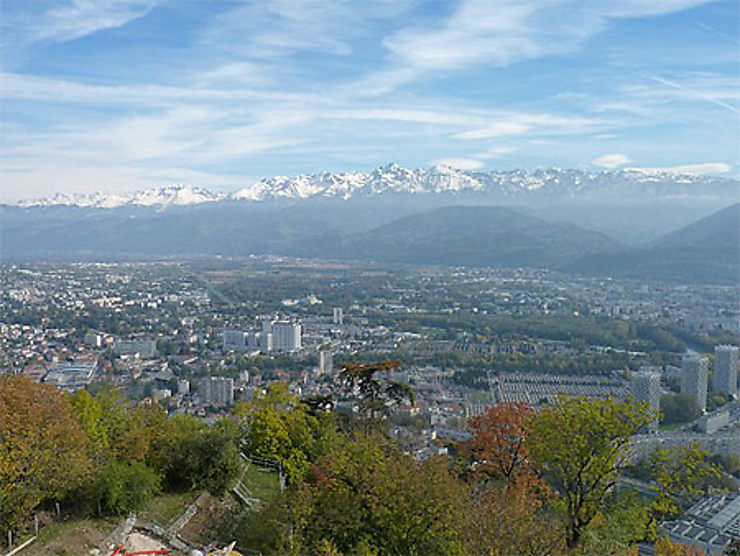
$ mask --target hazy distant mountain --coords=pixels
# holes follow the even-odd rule
[[[566,269],[577,272],[626,278],[670,280],[705,283],[740,284],[740,204],[735,204],[709,216],[655,240],[650,247],[641,249],[629,249],[619,253],[605,253],[588,255],[568,265]]]
[[[740,240],[740,203],[736,203],[698,221],[666,235],[654,241],[653,245],[660,248],[683,247],[689,247],[697,245],[711,245],[725,249],[735,249],[729,252],[738,255],[738,244]]]
[[[603,234],[571,224],[544,219],[506,207],[476,206],[438,207],[431,202],[436,196],[420,198],[417,202],[402,202],[400,198],[380,196],[362,200],[308,200],[288,202],[266,201],[258,203],[217,202],[170,206],[166,209],[128,205],[110,209],[83,207],[0,207],[0,255],[3,260],[106,260],[215,255],[278,254],[318,258],[448,265],[541,267],[593,275],[713,283],[737,283],[739,277],[738,224],[738,204],[671,233],[645,248],[629,248]],[[628,219],[629,209],[620,213]]]
[[[389,224],[339,240],[331,254],[340,258],[437,265],[557,267],[588,253],[602,253],[622,249],[622,245],[600,233],[589,231],[571,224],[547,222],[503,207],[482,207],[457,206],[443,208],[401,218]]]
[[[486,172],[461,170],[439,165],[428,169],[407,169],[393,163],[369,172],[330,173],[326,172],[289,177],[283,176],[270,177],[227,195],[189,186],[170,186],[126,194],[106,194],[102,193],[73,195],[59,194],[47,199],[20,202],[18,206],[67,206],[113,208],[125,206],[165,207],[227,201],[245,201],[288,200],[326,198],[348,199],[373,197],[381,195],[473,195],[493,200],[586,199],[607,197],[614,199],[656,197],[677,198],[688,196],[738,197],[737,181],[717,177],[633,169],[594,172],[555,168],[531,171],[519,170]]]
[[[21,201],[17,206],[26,207],[37,207],[66,206],[88,208],[117,208],[125,206],[152,207],[165,208],[172,206],[194,205],[204,203],[218,201],[224,199],[225,195],[211,192],[206,189],[184,185],[171,185],[129,193],[57,194],[48,198]]]

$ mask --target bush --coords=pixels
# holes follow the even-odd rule
[[[99,476],[94,487],[102,508],[105,513],[116,515],[124,515],[141,510],[145,505],[160,489],[160,478],[156,471],[139,462],[126,463],[114,460],[105,467]]]
[[[236,480],[241,465],[236,443],[236,430],[228,421],[222,421],[213,426],[181,431],[179,435],[170,439],[166,456],[167,460],[164,465],[167,481],[170,487],[178,489],[205,489],[215,495],[222,495]]]

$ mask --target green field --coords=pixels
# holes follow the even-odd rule
[[[252,497],[267,500],[277,495],[280,490],[279,474],[274,471],[263,471],[252,463],[248,467],[243,480],[244,485],[249,489]]]

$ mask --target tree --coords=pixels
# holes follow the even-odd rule
[[[691,422],[701,416],[701,409],[698,401],[695,396],[688,394],[670,394],[661,396],[660,402],[661,422],[665,424],[678,424]]]
[[[233,484],[239,472],[241,465],[236,445],[239,435],[237,427],[227,419],[223,419],[210,426],[203,425],[191,417],[178,416],[168,421],[167,434],[158,439],[154,450],[159,468],[163,469],[168,483],[172,488],[197,489],[205,489],[215,495],[221,495]]]
[[[109,448],[108,433],[104,425],[103,418],[103,408],[98,399],[93,397],[88,391],[83,389],[71,395],[70,401],[75,417],[87,435],[90,454],[93,460],[99,460],[105,457],[106,453]]]
[[[500,479],[508,486],[523,477],[531,475],[525,442],[529,429],[532,411],[525,403],[503,403],[487,409],[484,413],[471,419],[468,425],[473,438],[464,446],[473,458],[473,473],[477,476]]]
[[[531,455],[541,471],[562,497],[565,516],[565,539],[568,547],[573,548],[578,544],[584,529],[593,519],[603,506],[614,486],[619,472],[627,460],[629,444],[633,435],[651,420],[646,405],[630,400],[619,402],[612,399],[603,399],[580,397],[561,397],[555,406],[542,409],[533,421],[528,443]]]
[[[673,542],[667,538],[660,538],[655,544],[655,556],[706,556],[707,553],[695,546],[685,545]]]
[[[5,375],[0,378],[0,502],[0,526],[7,530],[17,529],[32,509],[47,498],[60,498],[82,480],[89,468],[87,456],[87,440],[66,398],[52,386],[35,383],[25,376]]]
[[[528,486],[520,483],[514,483],[504,489],[495,488],[473,489],[471,493],[471,500],[467,512],[467,522],[465,530],[465,538],[469,553],[493,556],[519,555],[524,556],[544,556],[564,553],[564,545],[558,520],[549,510],[543,509],[542,501],[533,496]]]
[[[129,463],[112,460],[102,471],[95,482],[94,489],[97,498],[105,512],[115,515],[124,515],[141,510],[146,504],[160,489],[160,478],[156,471],[137,461],[133,461]]]
[[[690,500],[701,494],[710,481],[720,477],[720,472],[718,466],[709,460],[709,454],[697,443],[693,443],[666,450],[660,449],[652,453],[649,458],[649,466],[652,479],[658,486],[658,492],[650,506],[650,526],[654,526],[661,521],[681,514],[681,502]]]
[[[349,361],[343,364],[339,375],[343,382],[359,394],[363,412],[368,419],[375,422],[379,417],[387,415],[389,404],[399,404],[406,400],[412,406],[415,402],[415,395],[412,388],[404,383],[393,381],[382,381],[377,377],[377,373],[393,370],[399,366],[401,362],[388,360],[369,364],[363,364],[356,361]]]
[[[598,513],[586,530],[582,538],[580,550],[586,554],[591,554],[621,556],[628,554],[637,556],[638,542],[642,541],[649,519],[647,506],[639,498],[634,491],[627,490],[616,492],[611,496],[604,509]]]
[[[252,515],[243,529],[244,543],[268,553],[292,554],[315,553],[322,547],[348,554],[466,554],[463,535],[466,523],[467,495],[465,485],[450,472],[446,461],[433,458],[421,464],[400,453],[394,443],[379,435],[360,434],[354,438],[344,434],[332,451],[317,461],[304,481],[292,486],[258,513]]]
[[[274,384],[264,393],[257,393],[248,404],[239,404],[234,410],[234,414],[239,418],[246,447],[250,453],[279,461],[282,465],[288,483],[298,481],[308,469],[310,461],[316,461],[331,443],[334,429],[332,414],[322,410],[316,410],[303,403],[282,384]]]

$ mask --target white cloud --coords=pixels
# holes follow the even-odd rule
[[[721,174],[729,172],[733,167],[725,162],[710,162],[695,164],[683,165],[668,167],[642,167],[628,168],[631,170],[646,173],[663,173],[686,174],[698,175],[713,174]]]
[[[37,43],[50,42],[63,42],[83,37],[102,30],[122,27],[132,21],[148,14],[161,0],[34,0],[30,1],[4,2],[2,8],[2,20],[0,24],[0,41],[3,65],[10,65],[14,63],[17,56]]]
[[[119,27],[133,20],[144,16],[156,6],[158,0],[74,0],[68,3],[55,3],[53,8],[44,13],[44,18],[36,28],[35,36],[39,39],[59,41],[64,41],[84,36],[100,30]]]
[[[631,159],[625,155],[620,153],[611,153],[595,158],[591,163],[597,166],[609,169],[614,169],[624,165],[630,163]]]
[[[531,129],[530,125],[518,122],[500,122],[485,127],[464,132],[453,135],[455,139],[474,140],[494,138],[498,137],[524,134]]]
[[[472,64],[483,64],[496,67],[504,66],[524,60],[570,52],[577,49],[587,40],[605,29],[610,18],[637,17],[670,13],[706,3],[710,0],[681,0],[661,2],[643,2],[636,0],[624,0],[613,2],[584,2],[580,0],[464,0],[450,18],[438,24],[404,28],[383,42],[391,52],[397,64],[425,71],[434,70],[456,70]]]
[[[353,51],[351,40],[356,37],[365,35],[369,32],[371,21],[396,17],[411,6],[411,0],[369,0],[359,3],[349,0],[263,0],[240,5],[213,18],[202,37],[205,43],[222,46],[226,44],[234,52],[260,58],[273,58],[300,51],[312,51],[340,55],[349,55]]]
[[[484,152],[478,153],[474,156],[477,158],[484,159],[492,159],[499,158],[507,154],[515,153],[517,150],[516,148],[509,146],[498,146],[496,147],[492,147],[488,149]]]
[[[573,116],[561,116],[547,113],[543,114],[520,112],[511,112],[499,115],[495,123],[475,129],[455,134],[452,138],[466,140],[482,140],[508,136],[531,135],[565,135],[576,134],[590,131],[595,127],[606,126],[609,122]]]
[[[473,170],[482,168],[485,164],[481,161],[476,159],[466,158],[456,158],[443,158],[434,160],[433,164],[441,166],[446,166],[457,169],[466,170]]]

